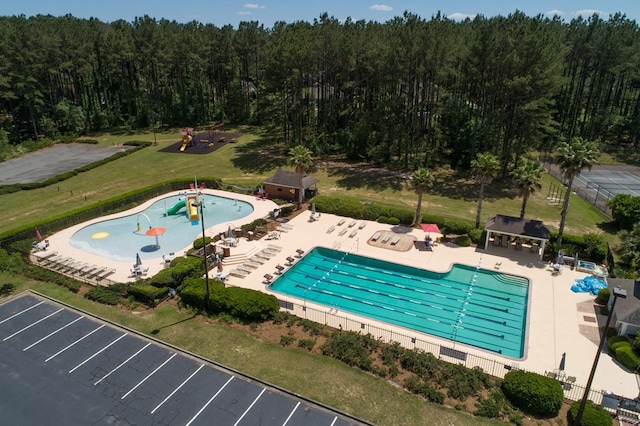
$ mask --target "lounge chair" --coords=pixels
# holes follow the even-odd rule
[[[502,263],[503,262],[496,262],[494,267],[496,270],[500,270]]]
[[[345,233],[346,235],[347,229],[348,228],[342,228],[339,233],[338,235],[341,236],[343,236]]]
[[[253,269],[257,269],[258,267],[262,265],[262,263],[254,262],[250,260],[248,260],[244,262],[243,266],[246,266]]]
[[[332,225],[332,226],[328,228],[327,233],[329,233],[329,234],[333,232],[335,229],[335,225]]]
[[[277,227],[276,230],[282,232],[287,232],[292,230],[292,228],[290,227],[285,227],[282,225],[281,225]]]
[[[391,241],[391,245],[395,245],[399,242],[400,238],[399,236],[395,236]]]
[[[351,221],[348,225],[349,228],[350,226],[350,228],[356,225],[357,224],[356,220]]]
[[[261,264],[261,265],[265,263],[265,259],[261,257],[255,255],[248,259],[251,261],[251,262]]]
[[[358,227],[358,229],[362,229],[366,227],[366,222],[363,221],[363,223],[362,221]]]
[[[349,238],[353,238],[355,235],[356,237],[356,235],[358,231],[354,229],[351,233],[350,231]]]
[[[99,280],[103,279],[112,274],[116,272],[116,269],[113,268],[109,269],[104,268],[106,269],[96,276],[96,279]],[[145,272],[145,270],[143,270],[143,274],[147,274],[145,273],[149,270],[148,269],[147,267]]]
[[[381,243],[387,243],[391,237],[391,234],[387,233],[386,233],[383,238],[382,237]]]
[[[267,249],[270,249],[276,251],[280,251],[282,250],[282,246],[280,246],[273,244],[268,244],[267,247]]]
[[[377,232],[372,236],[371,241],[377,241],[380,237],[380,232]]]
[[[237,269],[244,272],[248,274],[252,272],[254,270],[249,267],[243,264],[236,267],[236,269]]]
[[[234,269],[229,272],[229,275],[240,278],[245,278],[248,274],[245,272],[241,270],[237,269]]]
[[[343,218],[341,218],[337,224],[339,226],[343,225],[345,223],[345,219]]]

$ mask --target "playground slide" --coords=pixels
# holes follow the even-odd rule
[[[191,135],[185,134],[187,135],[183,135],[182,140],[182,145],[179,150],[182,152],[183,152],[192,139]]]
[[[197,197],[193,196],[195,197],[188,197],[188,201],[189,217],[192,222],[197,222],[199,219],[198,212],[198,208],[192,204],[197,201]]]
[[[184,207],[185,207],[186,203],[184,200],[182,200],[180,201],[172,207],[167,210],[167,215],[174,215],[178,214],[178,211]]]

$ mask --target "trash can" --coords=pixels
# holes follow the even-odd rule
[[[254,241],[254,233],[252,231],[248,231],[247,234],[248,241]]]
[[[223,247],[223,256],[225,257],[229,257],[230,255],[230,247]]]

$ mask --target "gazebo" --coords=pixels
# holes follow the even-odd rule
[[[485,228],[486,232],[485,244],[484,248],[486,251],[490,239],[492,235],[496,238],[496,234],[530,239],[540,241],[539,260],[542,260],[543,255],[546,243],[550,238],[550,231],[540,220],[524,219],[516,217],[501,215],[497,215],[487,220]]]

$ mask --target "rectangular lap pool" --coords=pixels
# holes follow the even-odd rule
[[[273,291],[411,329],[480,348],[514,358],[522,358],[524,354],[528,301],[529,279],[495,271],[455,264],[447,273],[439,273],[379,260],[345,252],[318,247],[311,251],[270,286]]]

